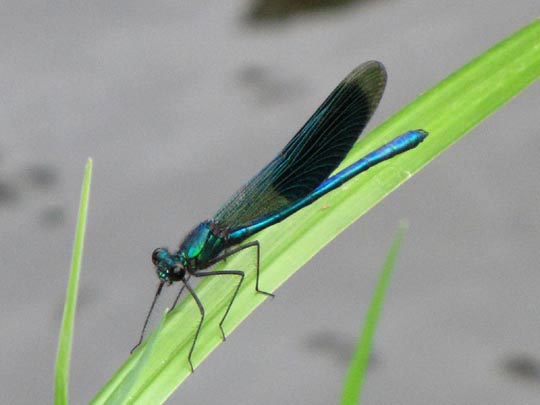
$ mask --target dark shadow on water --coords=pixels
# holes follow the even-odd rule
[[[0,207],[6,206],[14,204],[18,201],[20,196],[17,187],[11,183],[6,180],[0,179]]]
[[[57,205],[47,207],[43,208],[39,215],[38,219],[41,226],[48,229],[62,225],[65,221],[66,217],[66,213],[64,207]]]
[[[280,76],[263,66],[259,65],[250,64],[239,69],[235,79],[240,85],[254,95],[258,104],[264,106],[279,104],[287,101],[289,102],[295,98],[299,97],[304,92],[305,88],[304,83],[297,79]]]
[[[283,20],[296,15],[336,10],[355,3],[370,3],[381,0],[253,0],[250,8],[245,19],[250,23],[269,22],[275,22]]]
[[[354,352],[356,343],[355,338],[338,334],[330,330],[322,330],[313,333],[303,342],[303,346],[310,352],[318,356],[328,358],[345,367],[349,364]],[[372,370],[380,364],[380,358],[373,350],[370,355],[369,364],[368,369]]]
[[[32,188],[41,189],[49,189],[56,185],[59,177],[57,172],[55,168],[51,166],[43,164],[37,165],[38,164],[27,167],[24,171],[24,176]]]
[[[501,367],[507,376],[517,380],[525,381],[537,384],[540,384],[540,361],[534,357],[528,354],[515,354],[511,355],[507,355],[501,362]]]
[[[101,291],[94,286],[90,286],[81,284],[79,290],[77,302],[77,316],[80,316],[80,314],[89,310],[101,299],[102,295]],[[62,319],[64,310],[64,301],[65,297],[63,293],[58,296],[58,298],[52,314],[52,318],[55,322],[60,323]],[[67,284],[67,280],[68,274],[66,271],[65,278]]]

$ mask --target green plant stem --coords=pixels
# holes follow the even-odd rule
[[[356,348],[352,358],[350,362],[342,393],[341,401],[341,405],[355,405],[359,404],[372,346],[377,324],[381,314],[387,290],[398,254],[408,225],[403,221],[395,237],[388,254],[374,291]]]
[[[88,159],[85,170],[82,186],[79,209],[73,248],[71,266],[61,327],[56,361],[55,382],[55,404],[62,405],[68,403],[68,392],[70,361],[71,355],[75,316],[77,301],[80,272],[83,254],[83,250],[87,216],[89,202],[92,167],[92,160]]]

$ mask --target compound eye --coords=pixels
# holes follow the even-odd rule
[[[158,248],[154,250],[152,254],[152,260],[153,264],[157,266],[160,261],[166,256],[166,249],[162,248]]]

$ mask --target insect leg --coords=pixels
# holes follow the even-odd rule
[[[195,301],[199,309],[201,317],[192,343],[188,356],[188,360],[191,368],[191,372],[193,373],[194,369],[192,361],[192,356],[202,325],[204,321],[205,313],[204,307],[203,307],[202,303],[198,297],[195,292],[186,280],[182,280],[185,286]]]
[[[175,308],[183,291],[185,287],[185,285],[183,285],[179,291],[174,301],[172,306],[169,311],[170,313]],[[189,280],[189,276],[184,280]]]
[[[198,271],[191,274],[195,277],[204,277],[224,275],[234,275],[240,277],[240,279],[235,288],[233,295],[223,316],[219,324],[222,335],[223,340],[227,339],[223,328],[223,324],[231,308],[233,303],[237,296],[240,287],[244,279],[245,274],[243,271],[231,270],[223,270],[221,271]]]
[[[256,240],[234,248],[219,256],[210,261],[208,264],[210,266],[219,262],[241,251],[246,249],[255,247],[256,249],[256,292],[264,294],[272,297],[276,296],[274,294],[260,289],[259,287],[260,271],[260,242]]]
[[[140,337],[136,345],[131,349],[130,353],[134,353],[132,352],[142,343],[147,325],[150,317],[153,311],[154,307],[161,292],[164,284],[164,282],[160,282],[160,283],[157,289],[153,300],[143,326]]]

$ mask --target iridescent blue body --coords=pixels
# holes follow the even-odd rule
[[[412,130],[394,139],[380,148],[372,152],[333,176],[325,180],[312,192],[302,199],[278,212],[259,219],[252,224],[235,230],[231,230],[229,234],[229,240],[236,244],[241,242],[248,237],[256,233],[285,219],[299,210],[311,204],[324,195],[340,186],[357,175],[367,170],[375,165],[396,155],[415,147],[426,138],[427,132],[420,130]]]
[[[257,255],[257,267],[256,290],[267,295],[273,294],[259,289],[259,261],[260,247],[257,241],[242,243],[252,235],[287,218],[371,167],[419,145],[427,137],[427,132],[421,129],[406,132],[334,175],[329,177],[348,153],[372,115],[380,101],[386,82],[386,71],[381,63],[372,61],[360,65],[342,81],[276,158],[265,167],[243,187],[210,219],[201,223],[190,232],[174,253],[164,248],[157,248],[151,256],[160,282],[150,313],[163,285],[181,281],[191,294],[200,309],[201,317],[188,358],[193,371],[191,357],[204,317],[204,307],[188,283],[189,277],[236,276],[239,280],[231,300],[219,325],[224,336],[223,323],[233,303],[244,277],[243,271],[224,270],[220,271],[206,270],[216,263],[244,249],[255,248]],[[149,314],[143,327],[142,339]]]
[[[415,147],[425,139],[428,134],[423,130],[412,130],[401,135],[346,168],[335,175],[325,180],[309,194],[303,198],[274,213],[258,218],[249,225],[233,229],[227,228],[220,228],[218,222],[214,220],[208,220],[201,223],[188,234],[181,244],[179,250],[172,254],[162,248],[158,249],[159,254],[154,261],[157,267],[159,277],[167,281],[176,281],[181,279],[172,270],[180,266],[190,273],[207,267],[215,263],[214,259],[220,255],[227,248],[237,245],[254,234],[266,228],[282,221],[299,210],[309,205],[329,192],[337,188],[357,175],[382,162]]]

